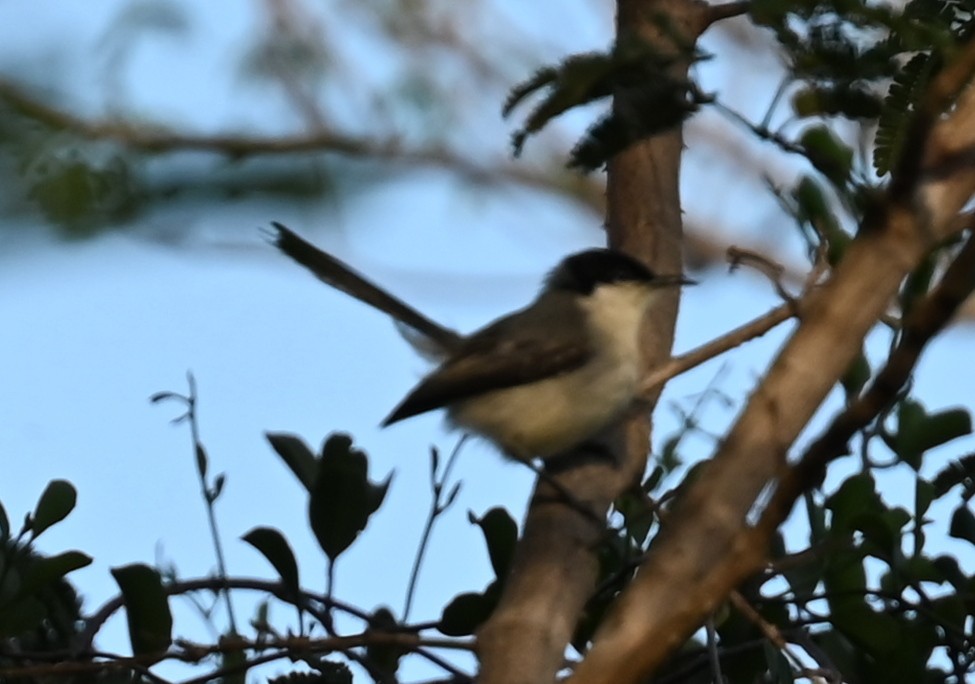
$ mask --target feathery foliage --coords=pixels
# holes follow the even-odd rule
[[[672,75],[678,62],[702,60],[704,54],[688,49],[666,54],[641,39],[631,38],[619,41],[611,51],[570,56],[557,66],[544,68],[511,90],[502,111],[505,116],[531,95],[547,89],[540,103],[529,112],[524,123],[511,137],[515,155],[520,154],[527,137],[540,131],[548,122],[571,108],[591,103],[614,95],[627,106],[618,107],[595,123],[571,152],[569,166],[585,170],[593,170],[603,165],[616,153],[638,140],[678,125],[707,100],[690,80]]]

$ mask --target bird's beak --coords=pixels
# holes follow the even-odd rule
[[[669,287],[689,285],[696,285],[697,281],[688,278],[681,274],[679,275],[664,275],[655,277],[651,282],[651,287]]]

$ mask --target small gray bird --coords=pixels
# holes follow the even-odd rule
[[[638,335],[643,317],[661,289],[693,283],[681,275],[657,276],[633,257],[611,249],[593,249],[568,256],[552,271],[534,302],[525,308],[501,318],[464,338],[436,369],[424,378],[383,421],[383,426],[438,408],[446,408],[449,420],[457,426],[490,439],[512,457],[526,462],[536,456],[543,459],[560,454],[600,433],[625,413],[636,397],[642,369]]]
[[[638,338],[643,317],[661,289],[694,283],[680,275],[655,275],[642,262],[612,249],[591,249],[567,257],[551,272],[533,303],[465,337],[449,331],[276,222],[273,240],[279,249],[331,285],[388,314],[420,335],[423,349],[432,350],[440,365],[422,380],[383,421],[383,426],[438,408],[446,408],[449,420],[456,426],[490,439],[510,457],[527,462],[536,457],[547,459],[591,439],[621,417],[635,400],[641,375],[641,355]]]

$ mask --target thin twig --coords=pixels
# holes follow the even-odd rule
[[[372,617],[369,613],[349,604],[307,591],[300,591],[297,598],[279,582],[275,582],[248,578],[229,578],[225,581],[219,578],[204,578],[164,584],[163,589],[167,596],[171,596],[198,591],[219,591],[225,586],[231,589],[251,590],[264,592],[272,595],[285,603],[294,605],[298,602],[309,607],[312,602],[327,605],[366,622],[372,625]],[[120,594],[105,602],[98,610],[85,620],[85,627],[75,640],[75,650],[79,652],[90,651],[95,636],[102,626],[124,604]]]
[[[783,265],[756,251],[732,245],[727,250],[727,258],[729,262],[729,268],[732,272],[741,265],[749,266],[766,276],[773,285],[780,298],[787,303],[795,303],[796,297],[787,291],[782,280],[787,271]]]
[[[369,646],[396,646],[416,651],[419,647],[471,651],[475,648],[473,641],[443,638],[424,638],[409,632],[394,632],[366,631],[359,634],[318,639],[293,636],[278,640],[265,640],[253,641],[241,638],[226,640],[213,644],[196,644],[186,641],[177,642],[177,648],[166,652],[130,657],[100,652],[96,655],[109,661],[90,660],[95,654],[79,654],[67,652],[60,654],[62,658],[85,658],[84,660],[64,661],[14,667],[0,668],[0,677],[31,676],[58,674],[93,672],[116,668],[140,668],[165,660],[176,660],[189,663],[198,663],[213,655],[273,649],[278,650],[263,662],[307,652],[316,653],[346,652],[354,648]],[[215,677],[211,674],[190,681],[203,682]],[[260,663],[253,661],[238,666],[246,668]]]
[[[329,557],[327,560],[325,578],[325,585],[326,607],[321,622],[327,633],[331,636],[336,636],[336,632],[334,626],[334,622],[331,611],[331,607],[334,594],[333,591],[335,579],[335,559]]]
[[[760,613],[736,590],[729,595],[729,601],[745,618],[759,629],[768,641],[772,643],[788,660],[792,668],[797,672],[801,672],[806,669],[800,657],[795,653],[782,633],[777,626],[764,619]]]
[[[431,470],[430,481],[432,493],[431,507],[423,530],[409,578],[402,620],[407,621],[409,616],[423,559],[430,540],[435,522],[453,503],[459,491],[460,483],[456,483],[447,494],[446,499],[443,498],[444,490],[447,483],[452,469],[467,438],[466,433],[458,441],[448,458],[441,473],[437,472],[437,454],[435,450],[431,451]]]
[[[469,679],[469,675],[451,663],[432,652],[427,647],[418,647],[412,650],[417,655],[425,659],[456,677],[463,679]],[[440,622],[424,625],[403,625],[395,632],[410,633],[415,633],[423,629],[432,629],[438,626]],[[326,617],[327,609],[318,610],[314,607],[307,607],[307,611],[314,616],[323,624],[328,617]],[[377,630],[386,628],[389,626],[377,624],[373,615],[367,615],[367,621],[369,625]],[[362,664],[362,658],[355,658],[355,653],[350,653],[349,656]]]
[[[207,457],[205,448],[201,440],[197,412],[197,393],[196,382],[192,372],[187,372],[189,391],[186,396],[173,392],[158,393],[150,399],[154,403],[168,399],[174,399],[184,403],[186,410],[184,414],[173,420],[174,424],[185,420],[189,423],[195,463],[207,515],[209,529],[216,556],[218,574],[221,579],[226,580],[228,573],[216,518],[215,503],[221,489],[223,476],[218,474],[216,483],[211,487],[207,480]],[[231,633],[238,634],[237,624],[229,590],[225,588],[222,592],[225,601]]]
[[[687,353],[673,357],[666,363],[654,369],[642,380],[639,393],[641,397],[650,396],[655,389],[670,379],[687,371],[746,342],[763,335],[781,323],[797,315],[796,303],[787,303],[773,309],[759,317]]]
[[[737,111],[715,99],[709,104],[721,113],[733,121],[746,128],[758,137],[772,143],[785,152],[806,156],[807,152],[802,146],[761,125],[753,123]]]
[[[216,591],[226,586],[231,589],[260,591],[272,595],[286,604],[300,606],[324,624],[323,611],[316,606],[322,606],[341,611],[361,620],[374,629],[386,627],[375,622],[374,616],[350,604],[307,591],[299,591],[298,596],[278,582],[246,578],[228,578],[225,582],[217,578],[206,578],[172,583],[162,587],[168,596],[198,591]],[[95,637],[101,627],[122,605],[122,596],[117,596],[104,603],[86,622],[85,629],[76,637],[72,650],[64,653],[64,657],[78,657],[84,653],[91,653],[91,647]],[[468,675],[429,650],[425,644],[413,650],[417,655],[458,677],[465,677]],[[414,632],[420,628],[406,625],[402,632]],[[444,641],[429,645],[438,648],[449,648]]]
[[[723,684],[725,680],[722,672],[717,633],[713,614],[707,620],[705,624],[707,640],[707,650],[711,668],[712,680],[717,684]]]
[[[823,647],[814,640],[806,629],[800,628],[791,632],[790,640],[798,645],[814,660],[821,666],[818,671],[804,669],[803,673],[807,676],[811,674],[821,677],[828,684],[843,684],[842,675]]]
[[[780,82],[775,91],[764,116],[759,126],[762,130],[768,130],[770,126],[776,108],[789,85],[793,82],[793,77],[787,73]]]
[[[7,678],[26,677],[65,677],[79,674],[117,670],[130,670],[144,676],[157,684],[171,684],[170,681],[151,672],[147,667],[160,660],[158,654],[138,657],[130,657],[104,652],[86,655],[105,659],[98,661],[88,659],[82,660],[70,660],[70,658],[83,657],[76,654],[63,654],[57,662],[34,663],[29,665],[6,667],[0,667],[0,681],[7,681]],[[46,653],[41,655],[51,657],[59,654]],[[9,658],[13,654],[4,654]]]
[[[513,183],[561,195],[572,196],[598,212],[604,202],[602,187],[590,179],[556,168],[534,168],[525,164],[514,164],[504,159],[488,160],[467,158],[442,145],[412,146],[395,136],[359,136],[330,129],[301,134],[270,135],[250,134],[204,134],[180,133],[162,127],[108,120],[86,120],[23,93],[23,87],[0,78],[0,98],[21,114],[51,128],[68,131],[86,139],[110,141],[134,150],[152,153],[168,153],[192,150],[214,153],[236,158],[257,155],[304,154],[318,152],[329,152],[353,158],[373,159],[413,166],[422,165],[447,169],[478,183]]]

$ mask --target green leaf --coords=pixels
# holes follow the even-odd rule
[[[493,570],[497,578],[502,581],[506,577],[511,565],[517,540],[517,524],[506,510],[499,507],[491,508],[481,519],[469,513],[469,520],[480,527],[484,536]]]
[[[539,131],[551,120],[569,109],[610,95],[612,91],[612,76],[618,66],[611,55],[597,52],[570,56],[557,67],[551,67],[540,70],[529,80],[515,87],[509,95],[502,111],[504,116],[509,115],[514,107],[531,94],[548,87],[549,91],[535,108],[528,114],[525,124],[512,136],[512,146],[516,156],[520,153],[527,137]]]
[[[273,628],[270,622],[270,599],[265,599],[260,602],[256,608],[254,616],[250,621],[251,626],[255,629],[259,636],[268,635],[273,635]]]
[[[10,538],[10,529],[9,520],[1,501],[0,501],[0,542],[4,542]]]
[[[897,164],[904,153],[904,144],[909,137],[909,130],[917,104],[940,60],[934,59],[928,53],[919,53],[906,63],[892,81],[885,99],[875,135],[873,162],[878,175],[883,176],[890,172]]]
[[[569,56],[556,66],[543,68],[535,73],[531,78],[512,89],[503,107],[502,114],[507,117],[513,109],[531,95],[546,90],[539,104],[529,112],[524,126],[513,135],[513,147],[517,156],[527,136],[540,131],[548,122],[571,108],[610,96],[617,88],[639,84],[649,85],[656,81],[668,78],[665,67],[673,61],[673,56],[660,53],[650,42],[636,38],[619,40],[611,52],[593,52]]]
[[[798,596],[811,595],[817,586],[822,580],[824,561],[819,555],[813,554],[811,558],[806,562],[795,564],[787,564],[782,573],[792,589],[793,593]]]
[[[570,166],[591,170],[603,165],[616,153],[635,141],[679,124],[705,100],[690,82],[675,77],[670,67],[677,58],[695,60],[703,58],[690,44],[681,46],[682,55],[659,51],[652,43],[641,38],[622,36],[612,50],[606,53],[593,52],[568,57],[557,66],[543,69],[512,90],[503,108],[505,117],[531,94],[542,93],[540,101],[528,114],[522,127],[512,135],[514,155],[519,155],[527,137],[538,132],[553,119],[572,108],[612,96],[627,103],[626,110],[618,106],[594,125],[571,153]]]
[[[556,82],[559,77],[559,69],[552,67],[545,67],[536,71],[529,79],[515,85],[508,94],[502,108],[502,117],[507,118],[517,106],[533,93],[538,92],[543,88]],[[581,64],[586,55],[580,55],[566,59],[567,63],[573,59]]]
[[[975,516],[967,506],[963,504],[957,508],[952,516],[949,531],[950,536],[975,544]]]
[[[933,563],[935,567],[941,574],[943,578],[947,581],[959,592],[967,593],[970,591],[969,584],[969,579],[961,569],[957,559],[953,557],[944,555],[933,558]]]
[[[221,473],[216,476],[212,489],[208,489],[206,494],[207,500],[211,503],[215,502],[221,494],[226,484],[226,477],[225,473]]]
[[[24,581],[22,593],[35,593],[45,586],[62,578],[69,573],[73,571],[89,565],[93,562],[91,557],[79,551],[73,550],[60,553],[54,556],[38,557],[29,565],[29,572]]]
[[[898,424],[896,436],[888,443],[898,457],[916,470],[920,468],[923,454],[927,451],[957,438],[971,433],[972,429],[971,415],[964,409],[950,409],[933,414],[928,414],[920,403],[912,400],[903,400],[898,407]]]
[[[807,86],[797,91],[792,99],[792,106],[798,117],[829,116],[842,116],[849,119],[875,119],[881,114],[882,106],[880,98],[870,91],[852,84],[842,83]]]
[[[81,158],[80,152],[86,148],[74,148],[67,154],[56,155],[52,153],[37,156],[32,165],[27,196],[50,221],[76,232],[89,232],[101,221],[131,217],[140,190],[126,158],[118,155],[102,160]]]
[[[914,515],[916,520],[920,523],[936,496],[936,490],[934,484],[918,477],[915,483],[915,496]]]
[[[831,207],[825,191],[816,180],[808,176],[804,176],[791,192],[796,204],[795,218],[804,230],[803,236],[807,241],[811,252],[815,252],[824,242],[827,249],[827,259],[832,266],[840,262],[851,240],[850,236],[842,228]],[[812,233],[806,232],[807,227],[812,229]]]
[[[201,479],[205,479],[207,474],[208,466],[208,458],[205,449],[202,444],[197,443],[195,450],[196,460],[199,476],[200,474]]]
[[[293,595],[297,596],[300,589],[299,572],[296,560],[290,545],[279,530],[268,527],[258,527],[252,529],[241,538],[251,545],[267,559],[278,573],[283,584]]]
[[[958,634],[966,634],[966,622],[971,611],[968,602],[969,593],[965,591],[965,595],[950,594],[933,599],[930,603],[933,608],[933,614],[940,624],[950,626]]]
[[[167,650],[172,642],[172,616],[169,608],[167,595],[158,572],[149,566],[142,564],[132,564],[111,569],[112,574],[120,588],[127,618],[131,646],[134,655],[139,656],[162,654]]]
[[[899,297],[902,313],[902,318],[906,318],[914,309],[915,305],[925,297],[929,291],[939,263],[944,256],[936,252],[930,252],[908,276],[900,290]]]
[[[437,629],[445,635],[458,637],[472,635],[479,626],[487,620],[497,605],[500,596],[500,592],[497,582],[493,582],[483,593],[466,593],[456,596],[443,610]]]
[[[859,529],[858,521],[868,514],[876,515],[881,513],[885,508],[876,491],[874,478],[866,472],[852,476],[842,483],[838,490],[827,499],[826,506],[832,513],[831,529],[834,534],[847,535]]]
[[[353,677],[351,671],[346,663],[339,661],[334,661],[326,659],[321,659],[316,662],[316,667],[322,678],[322,684],[353,684]]]
[[[663,467],[659,465],[656,465],[641,486],[643,492],[648,494],[654,490],[660,483],[665,473]]]
[[[932,559],[922,555],[915,555],[906,559],[898,567],[896,573],[911,581],[905,586],[910,586],[910,582],[916,584],[928,582],[942,584],[949,581],[947,577]]]
[[[635,491],[631,489],[620,495],[614,503],[615,510],[623,516],[623,528],[628,536],[636,543],[641,544],[645,541],[656,520],[656,515],[648,497],[642,488]],[[658,466],[657,471],[662,473],[662,469]]]
[[[975,452],[949,462],[935,477],[933,483],[935,488],[936,496],[939,498],[947,493],[954,487],[960,484],[966,489],[965,497],[969,499],[971,494],[975,494]]]
[[[0,609],[0,624],[2,624],[5,613],[9,613],[6,606],[13,598],[20,594],[22,585],[21,572],[18,563],[20,554],[19,549],[7,547],[0,556]]]
[[[435,446],[431,446],[430,451],[430,473],[429,477],[431,482],[436,482],[438,477],[440,460],[439,450]]]
[[[925,428],[926,438],[922,444],[925,450],[932,449],[955,439],[968,435],[972,433],[972,419],[969,410],[958,408],[939,412],[929,416]]]
[[[685,434],[685,430],[681,430],[664,441],[657,459],[659,465],[665,473],[673,472],[682,463],[682,459],[678,451],[681,442]]]
[[[64,480],[51,480],[42,494],[36,506],[30,521],[31,537],[35,539],[47,529],[65,518],[76,505],[77,495],[76,491],[72,484]]]
[[[35,595],[19,594],[11,601],[3,605],[3,611],[0,615],[0,636],[7,637],[15,637],[31,630],[43,629],[43,623],[49,616],[49,612],[43,602]]]
[[[861,560],[851,553],[844,553],[828,559],[823,578],[828,602],[831,610],[831,623],[859,648],[863,649],[875,657],[886,657],[894,649],[898,648],[898,634],[897,621],[894,616],[874,611],[868,603],[865,572]]]
[[[296,476],[302,485],[310,492],[314,486],[317,470],[316,458],[312,452],[301,439],[291,434],[279,433],[266,433],[265,435],[272,447]]]
[[[770,684],[792,684],[795,680],[792,674],[792,668],[790,663],[779,649],[774,646],[767,640],[763,640],[763,650],[768,668],[768,676],[762,679]]]
[[[618,107],[592,125],[570,152],[569,168],[579,169],[584,172],[593,171],[604,166],[616,155],[637,142],[677,127],[698,110],[701,104],[707,102],[707,98],[697,93],[691,83],[673,78],[666,74],[658,74],[649,77],[638,85],[619,91],[618,97],[625,98],[628,112]]]
[[[883,559],[895,558],[900,554],[901,544],[901,530],[911,519],[910,513],[901,508],[897,507],[876,512],[864,513],[855,519],[854,524],[863,533],[865,541],[870,542],[880,550],[879,557]],[[875,549],[869,549],[872,555],[878,555]]]
[[[832,531],[835,536],[847,537],[854,532],[862,532],[868,545],[864,545],[863,551],[884,559],[894,557],[900,554],[902,530],[913,518],[906,510],[898,507],[888,508],[877,493],[872,474],[862,473],[849,477],[827,501],[826,506],[832,513]]]
[[[826,538],[827,533],[825,508],[820,506],[813,493],[808,491],[803,494],[803,500],[810,530],[810,541],[812,545],[816,545]]]
[[[312,529],[320,546],[332,562],[352,544],[365,527],[369,518],[380,506],[385,496],[392,476],[377,486],[368,481],[368,464],[366,455],[361,451],[352,448],[352,440],[348,435],[334,434],[328,438],[322,449],[322,455],[317,464],[317,474],[309,501],[309,518]]]
[[[920,468],[920,460],[923,453],[921,446],[924,438],[923,433],[927,415],[922,405],[912,400],[907,399],[901,402],[898,407],[898,421],[897,432],[892,441],[889,445],[899,458],[916,470]]]
[[[841,378],[840,381],[846,395],[848,403],[858,397],[861,390],[869,380],[871,375],[871,369],[868,361],[862,349]]]
[[[853,151],[835,136],[830,129],[822,125],[817,125],[806,129],[801,135],[800,142],[806,156],[812,164],[818,170],[836,186],[841,187],[845,185],[849,178],[853,160]]]

